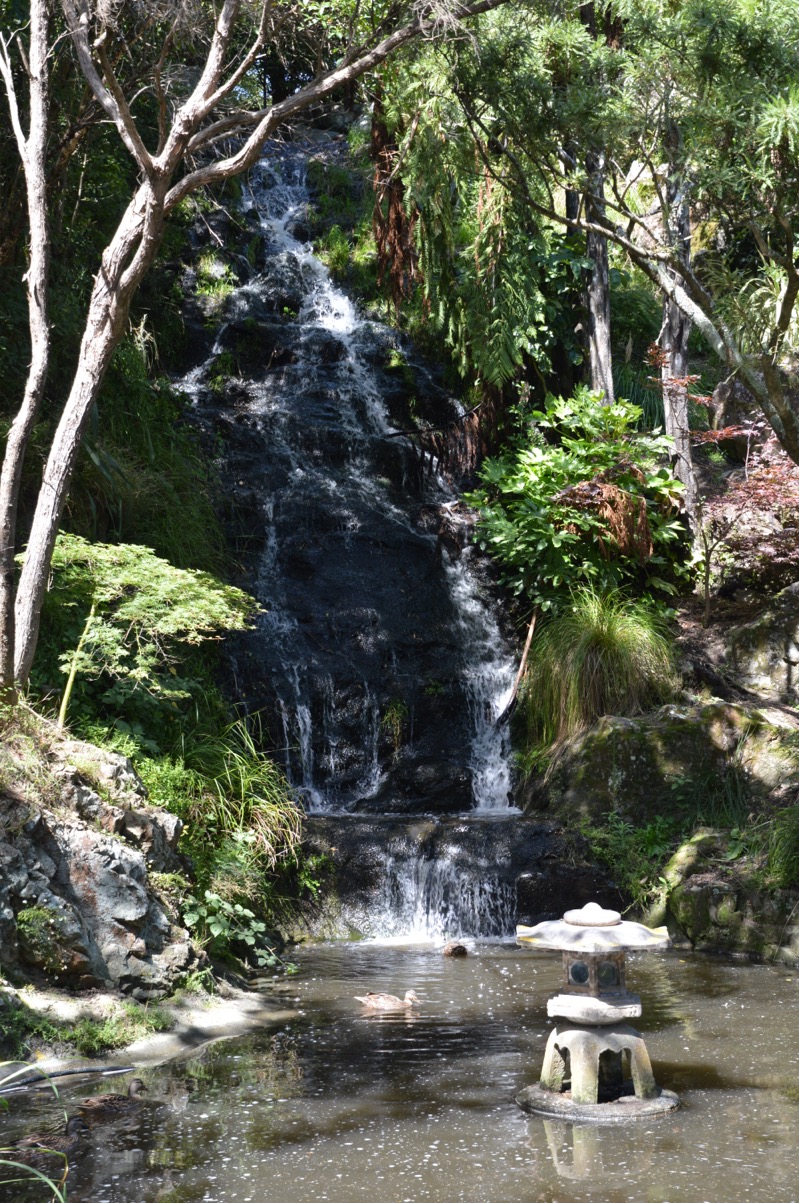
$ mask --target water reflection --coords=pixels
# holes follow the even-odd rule
[[[550,958],[500,944],[476,946],[468,958],[450,959],[427,947],[338,946],[300,951],[300,974],[288,984],[303,1014],[274,1030],[211,1045],[190,1059],[140,1072],[150,1091],[137,1114],[104,1126],[70,1176],[70,1203],[261,1203],[350,1202],[369,1196],[378,1203],[438,1201],[442,1203],[547,1203],[745,1199],[794,1200],[799,1133],[799,1047],[788,1037],[797,1021],[796,975],[779,968],[700,960],[684,954],[634,959],[629,975],[646,1008],[641,1022],[660,1083],[680,1093],[683,1105],[674,1116],[618,1128],[573,1127],[520,1112],[513,1100],[520,1088],[538,1079],[547,1033],[546,1000],[556,987],[561,969]],[[63,1113],[50,1097],[14,1098],[3,1139],[46,1125],[63,1128]],[[423,1002],[414,1012],[364,1016],[353,996],[371,988],[401,993],[411,983]],[[70,1114],[88,1087],[66,1081],[60,1101]],[[14,1188],[1,1203],[40,1203],[42,1192]]]
[[[622,1128],[609,1128],[588,1124],[572,1124],[560,1121],[541,1119],[551,1160],[559,1177],[594,1184],[610,1185],[633,1166],[637,1177],[652,1165],[653,1150],[645,1141],[631,1150],[630,1132]],[[537,1143],[531,1142],[534,1149]]]

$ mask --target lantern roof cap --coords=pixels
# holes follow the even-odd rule
[[[522,944],[540,948],[594,954],[632,949],[639,950],[664,950],[672,944],[666,927],[652,929],[633,921],[622,920],[619,912],[604,909],[592,901],[580,909],[567,911],[562,919],[545,921],[534,926],[518,925],[516,931],[517,940]]]

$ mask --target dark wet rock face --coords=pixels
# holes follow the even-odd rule
[[[312,817],[307,822],[306,841],[309,852],[325,857],[326,877],[320,899],[308,905],[303,921],[305,930],[320,938],[349,938],[416,934],[444,938],[463,936],[496,937],[511,934],[518,923],[529,923],[560,915],[570,907],[591,900],[618,907],[621,897],[597,868],[579,862],[573,842],[568,848],[559,824],[515,816],[500,818],[457,816],[404,821],[394,817],[372,818],[360,816]]]
[[[181,383],[195,400],[198,418],[220,439],[230,538],[244,570],[241,582],[264,606],[254,631],[237,639],[231,665],[234,693],[249,711],[263,715],[271,743],[311,810],[454,813],[477,806],[507,807],[511,782],[507,731],[490,729],[514,674],[511,659],[462,543],[452,532],[469,525],[455,495],[401,432],[414,425],[412,414],[425,414],[424,425],[453,420],[459,411],[429,369],[411,362],[395,331],[362,317],[302,241],[308,197],[303,181],[306,161],[297,149],[278,147],[251,178],[250,226],[258,226],[266,247],[262,273],[232,292],[206,342],[208,359]]]

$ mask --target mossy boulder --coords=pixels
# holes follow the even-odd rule
[[[529,811],[542,811],[563,819],[587,818],[592,822],[611,811],[640,824],[682,805],[701,810],[701,803],[713,795],[721,796],[735,773],[735,785],[756,799],[778,798],[799,787],[799,734],[791,724],[750,706],[714,701],[704,704],[666,706],[653,713],[634,718],[607,716],[559,752],[547,773],[526,784],[522,801]]]
[[[754,619],[731,632],[728,637],[729,648],[725,664],[744,686],[756,692],[778,697],[784,701],[795,702],[799,694],[799,581],[781,591]]]
[[[706,952],[745,956],[754,959],[796,964],[799,960],[799,891],[769,888],[763,880],[761,868],[753,861],[729,862],[729,836],[723,832],[703,830],[698,832],[678,849],[663,872],[668,889],[663,909],[652,910],[644,917],[648,923],[666,921],[674,936],[686,938],[695,949]]]

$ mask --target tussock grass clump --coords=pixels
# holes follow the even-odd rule
[[[199,737],[187,752],[187,763],[204,777],[207,787],[192,807],[192,818],[223,836],[246,831],[262,864],[270,868],[295,851],[301,838],[302,813],[297,805],[290,787],[282,771],[260,747],[250,728],[243,719],[238,719],[219,735],[207,735]]]
[[[778,886],[789,887],[799,885],[799,805],[794,805],[784,809],[775,816],[770,835],[768,855],[768,869]]]
[[[604,593],[585,586],[573,592],[571,605],[543,628],[531,647],[522,700],[528,740],[532,750],[543,751],[576,736],[604,714],[633,715],[672,698],[679,684],[673,664],[665,618],[644,602],[629,599],[616,591]]]
[[[30,709],[21,699],[17,704],[0,704],[0,828],[5,828],[7,820],[3,813],[6,809],[1,798],[7,799],[14,814],[14,826],[24,824],[28,811],[19,809],[19,804],[26,802],[31,806],[57,806],[60,797],[61,783],[50,764],[55,732],[53,724]]]

